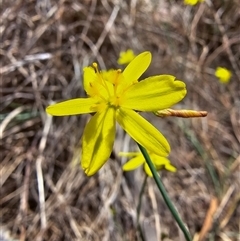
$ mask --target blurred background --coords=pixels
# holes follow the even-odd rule
[[[184,238],[157,189],[153,179],[148,178],[144,192],[138,226],[137,221],[137,206],[145,175],[142,168],[124,174],[121,168],[126,159],[118,156],[118,151],[137,151],[137,146],[122,129],[118,127],[113,153],[105,166],[94,177],[87,177],[80,168],[81,140],[83,129],[90,116],[54,117],[47,116],[44,109],[51,103],[85,95],[82,83],[82,69],[94,61],[99,63],[100,69],[125,68],[116,64],[120,51],[131,49],[137,54],[147,50],[152,52],[153,58],[151,65],[142,78],[156,74],[172,74],[187,84],[188,95],[174,109],[208,110],[208,116],[203,118],[184,119],[171,117],[161,119],[151,114],[143,115],[149,120],[162,132],[169,141],[172,149],[170,159],[178,169],[177,173],[161,172],[163,182],[181,217],[188,227],[194,240],[225,241],[240,240],[240,103],[240,0],[207,0],[194,6],[184,5],[182,0],[121,0],[2,0],[0,9],[1,19],[0,25],[1,39],[1,107],[0,122],[1,134],[0,147],[1,151],[0,168],[1,191],[0,196],[0,240],[35,240],[39,241],[82,240],[111,240],[115,241],[146,240],[180,241]],[[215,75],[216,67],[224,67],[231,71],[232,75],[228,83],[221,83]]]

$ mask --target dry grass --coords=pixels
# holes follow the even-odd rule
[[[207,118],[186,120],[178,119],[160,119],[150,117],[152,121],[167,137],[172,146],[171,159],[178,169],[176,174],[162,172],[162,179],[171,197],[195,240],[239,240],[240,192],[240,55],[240,5],[238,0],[209,1],[194,7],[185,7],[181,1],[171,1],[135,0],[130,1],[108,0],[79,1],[75,0],[49,0],[41,1],[3,0],[1,4],[1,116],[1,228],[0,240],[45,240],[49,241],[74,240],[141,240],[136,223],[138,198],[144,176],[141,169],[131,173],[122,173],[121,166],[124,160],[116,156],[119,151],[137,148],[119,127],[111,160],[94,177],[88,178],[79,167],[80,149],[79,142],[86,120],[86,116],[52,118],[46,115],[44,108],[52,102],[85,95],[82,86],[82,68],[96,60],[104,68],[117,67],[116,60],[120,51],[130,47],[137,53],[149,49],[153,55],[153,62],[147,74],[166,73],[175,75],[186,82],[189,94],[177,107],[187,109],[206,110],[210,113]],[[145,235],[145,240],[184,240],[155,186],[153,180],[148,180],[141,211],[140,224]],[[232,70],[233,76],[229,85],[221,85],[214,76],[214,71],[217,66],[223,66]]]

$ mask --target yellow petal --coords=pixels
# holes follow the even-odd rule
[[[184,4],[187,5],[192,5],[193,6],[197,4],[198,2],[198,0],[184,0]]]
[[[84,130],[83,136],[82,153],[82,159],[81,163],[82,167],[87,175],[90,176],[96,173],[104,164],[110,156],[113,146],[115,135],[115,111],[113,108],[109,108],[104,111],[100,113],[96,113],[92,118],[87,125]]]
[[[127,51],[122,51],[120,52],[120,56],[117,62],[121,65],[130,63],[136,56],[135,55],[132,49],[128,49]]]
[[[152,161],[153,161],[155,165],[157,170],[160,170],[165,168],[167,170],[171,172],[176,172],[177,169],[173,166],[168,158],[160,156],[158,156],[154,154],[152,156],[151,154]]]
[[[137,142],[144,147],[149,151],[161,156],[168,156],[168,155],[170,151],[170,147],[167,140],[165,138],[159,131],[146,120],[138,114],[135,111],[123,108],[119,108],[116,112],[116,117],[118,122],[125,131]]]
[[[102,99],[107,99],[110,94],[110,92],[113,92],[113,89],[112,84],[111,84],[106,81],[105,81],[104,77],[106,70],[103,75],[101,72],[96,73],[92,66],[89,67],[85,67],[84,69],[83,80],[84,78],[83,84],[84,82],[84,88],[87,94],[92,97],[99,97]],[[109,71],[108,71],[109,73],[111,72]]]
[[[97,100],[92,98],[76,98],[78,99],[73,99],[65,101],[51,105],[46,108],[46,112],[51,115],[56,116],[62,116],[73,115],[89,113],[95,112],[94,106],[97,104]]]
[[[96,81],[97,77],[97,76],[93,68],[94,67],[88,66],[90,67],[85,67],[83,70],[83,81],[84,89],[88,95],[92,96],[92,88],[91,83],[95,81]]]
[[[149,177],[153,177],[153,175],[147,163],[145,161],[144,166],[144,170]]]
[[[149,66],[151,62],[151,53],[149,52],[143,52],[134,58],[124,70],[123,73],[124,77],[127,81],[130,85],[131,84],[137,81],[140,77],[146,70]]]
[[[168,75],[160,75],[156,76],[150,77],[136,84],[129,87],[123,98],[122,106],[126,108],[142,111],[154,111],[168,108],[183,99],[186,94],[186,87],[184,82],[176,80],[174,76]]]
[[[184,0],[184,4],[186,5],[190,5],[193,6],[197,4],[198,3],[204,2],[204,0]]]
[[[134,157],[140,154],[139,152],[119,152],[118,155],[124,157]]]
[[[145,161],[142,155],[139,155],[131,159],[123,165],[122,169],[125,171],[130,171],[135,169],[142,165],[144,162]]]
[[[150,154],[151,159],[157,168],[158,167],[158,165],[160,170],[160,166],[170,163],[169,159],[165,157],[153,154]]]
[[[176,167],[175,167],[170,163],[169,163],[165,165],[165,169],[171,172],[176,172],[177,171]]]

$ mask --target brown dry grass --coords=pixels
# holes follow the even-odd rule
[[[119,127],[111,160],[94,177],[88,178],[78,166],[80,150],[79,143],[83,128],[87,120],[85,116],[55,118],[47,117],[44,108],[52,102],[85,95],[82,86],[82,68],[96,60],[102,68],[116,67],[116,60],[120,51],[130,47],[137,53],[149,49],[153,55],[153,62],[146,75],[166,73],[175,75],[186,82],[189,94],[177,107],[187,109],[206,110],[210,113],[207,118],[186,120],[178,119],[160,119],[150,117],[152,121],[167,137],[172,146],[171,159],[178,169],[176,174],[162,172],[162,179],[173,201],[195,240],[239,240],[240,190],[240,122],[240,5],[238,0],[209,1],[194,7],[185,7],[181,1],[171,1],[135,0],[130,1],[108,0],[79,1],[75,0],[35,0],[3,0],[1,4],[1,135],[1,229],[0,240],[42,240],[53,241],[68,240],[141,240],[136,223],[138,197],[144,177],[141,169],[131,173],[122,173],[121,164],[125,161],[116,156],[119,151],[137,148]],[[146,240],[185,240],[166,207],[152,180],[148,180],[143,199],[140,222]],[[214,71],[217,66],[223,66],[232,70],[233,76],[229,85],[221,85],[214,76]]]

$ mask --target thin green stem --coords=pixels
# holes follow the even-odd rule
[[[187,241],[192,241],[192,239],[186,227],[178,214],[177,210],[176,209],[170,199],[160,178],[145,148],[141,146],[141,145],[137,143],[139,147],[139,148],[143,155],[153,175],[153,177],[161,193],[164,200],[168,207],[174,218],[178,224],[184,235]]]

